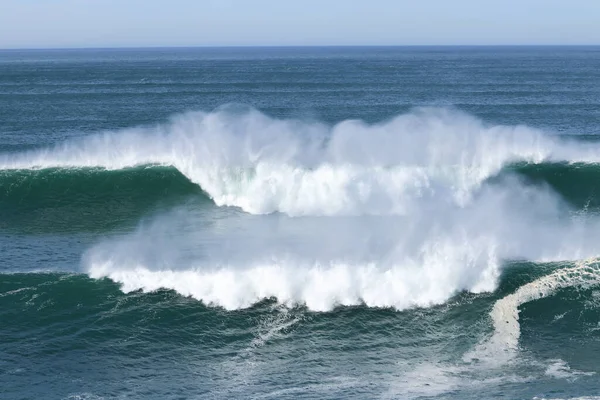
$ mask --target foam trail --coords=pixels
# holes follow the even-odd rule
[[[516,354],[520,337],[519,308],[522,304],[550,296],[560,289],[573,286],[584,287],[600,284],[600,276],[599,259],[594,258],[578,262],[572,267],[559,269],[550,274],[522,286],[514,293],[504,297],[495,303],[490,314],[494,329],[492,336],[478,346],[471,352],[466,355],[464,360],[483,359],[506,362],[513,358]]]
[[[154,164],[173,166],[198,185],[220,206],[237,206],[252,214],[282,212],[291,215],[408,215],[425,203],[443,200],[465,205],[484,181],[508,164],[519,161],[538,163],[543,161],[600,162],[600,147],[557,139],[537,130],[521,126],[489,126],[474,117],[453,110],[426,108],[401,115],[384,123],[368,125],[359,121],[345,121],[333,126],[307,122],[272,119],[254,110],[238,113],[224,108],[211,113],[191,113],[176,117],[170,123],[153,128],[139,128],[98,134],[52,147],[18,154],[0,155],[0,169],[67,168],[97,167],[115,169]]]

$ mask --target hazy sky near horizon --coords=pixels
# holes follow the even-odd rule
[[[0,0],[0,48],[105,47],[156,46],[305,45],[437,45],[552,44],[600,44],[600,0],[340,0]]]

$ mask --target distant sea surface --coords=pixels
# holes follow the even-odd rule
[[[57,50],[0,50],[0,399],[600,399],[600,209],[600,47],[329,47],[325,48],[229,48]]]

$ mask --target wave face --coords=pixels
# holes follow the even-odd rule
[[[496,174],[506,165],[517,162],[595,162],[600,160],[600,150],[577,142],[558,139],[527,127],[489,126],[469,115],[446,109],[419,109],[374,126],[350,120],[332,126],[301,121],[272,119],[254,110],[241,111],[226,108],[210,113],[191,113],[176,117],[168,124],[152,128],[140,128],[98,134],[49,148],[0,157],[0,170],[62,168],[101,168],[116,170],[146,165],[172,166],[201,188],[220,206],[236,206],[253,215],[280,212],[293,216],[376,215],[410,215],[424,203],[438,204],[442,199],[464,206],[485,180]]]
[[[171,196],[199,195],[202,191],[173,168],[140,168],[110,171],[96,168],[75,168],[71,169],[55,168],[36,170],[28,169],[12,170],[0,170],[0,208],[6,208],[11,207],[15,208],[19,207],[31,209],[59,205],[70,202],[75,203],[101,203],[116,197],[122,197],[157,198]]]
[[[125,225],[135,226],[146,213],[178,204],[192,197],[196,203],[209,202],[199,187],[191,182],[173,167],[137,167],[129,169],[108,171],[102,168],[53,168],[37,170],[28,169],[0,171],[0,227],[12,231],[44,233],[62,231],[102,231]]]
[[[595,163],[573,162],[564,162],[555,163],[527,164],[522,163],[509,166],[503,172],[502,174],[515,173],[524,178],[524,183],[532,185],[545,185],[550,187],[563,199],[569,203],[574,208],[588,211],[597,210],[600,206],[599,186],[600,182],[600,164]],[[594,143],[588,145],[594,146]]]

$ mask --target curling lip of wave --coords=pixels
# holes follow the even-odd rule
[[[292,215],[312,215],[409,214],[423,202],[444,197],[460,205],[470,202],[473,193],[485,180],[499,172],[505,165],[521,161],[537,163],[544,161],[593,162],[600,160],[600,153],[577,143],[558,139],[526,127],[487,126],[478,119],[456,111],[430,108],[416,110],[380,124],[368,125],[358,121],[344,121],[332,127],[317,123],[273,119],[253,110],[237,114],[224,109],[209,113],[190,113],[176,117],[169,123],[153,128],[137,128],[98,134],[44,149],[0,157],[0,169],[13,169],[98,167],[108,169],[119,169],[143,165],[168,165],[176,168],[189,179],[200,186],[219,206],[237,206],[250,213],[258,214],[282,212]]]

